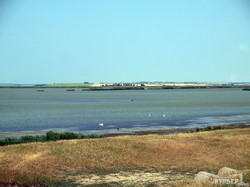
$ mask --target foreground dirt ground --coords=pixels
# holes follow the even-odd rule
[[[121,171],[117,171],[117,172],[97,174],[85,173],[78,174],[65,177],[63,180],[58,181],[53,185],[60,186],[173,186],[185,183],[187,184],[191,184],[193,179],[194,173],[186,172],[179,172],[171,170],[167,171],[160,171],[150,170],[141,170]]]
[[[221,168],[227,166],[239,170],[246,170],[250,168],[250,128],[242,129],[231,129],[206,132],[180,134],[162,135],[130,135],[97,139],[75,140],[71,140],[41,143],[33,143],[0,147],[0,183],[37,184],[41,184],[48,185],[54,183],[55,186],[115,186],[119,185],[126,186],[147,185],[166,186],[180,184],[182,180],[186,180],[185,184],[194,177],[195,173],[204,170],[215,174]]]

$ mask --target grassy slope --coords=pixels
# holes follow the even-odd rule
[[[0,147],[0,182],[49,183],[63,176],[70,171],[82,171],[93,170],[98,171],[134,169],[139,169],[153,168],[160,170],[199,171],[201,170],[216,171],[225,166],[241,170],[250,168],[250,128],[247,129],[235,129],[185,134],[159,135],[132,136],[126,136],[112,137],[100,139],[70,140],[54,142],[25,144]]]

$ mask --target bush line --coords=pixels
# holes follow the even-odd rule
[[[33,136],[23,136],[19,138],[12,138],[0,139],[0,146],[4,146],[9,145],[26,143],[37,142],[44,142],[61,140],[80,139],[85,139],[102,138],[106,136],[98,135],[92,135],[94,134],[86,135],[69,132],[57,132],[49,131],[45,134],[47,135]],[[206,131],[210,131],[222,129],[226,129],[226,127],[220,126],[207,126],[209,127],[199,128],[195,128],[187,132],[190,133],[201,132]]]
[[[0,139],[0,146],[4,146],[9,145],[26,143],[37,142],[44,142],[61,140],[80,139],[88,139],[97,138],[101,138],[104,136],[96,135],[88,135],[78,134],[70,132],[57,132],[49,131],[45,134],[47,135],[35,136],[23,136],[19,138],[12,138]]]
[[[193,130],[189,131],[191,133],[197,132],[210,131],[222,129],[227,129],[225,127],[219,126],[207,126],[209,127],[199,128],[198,127]]]

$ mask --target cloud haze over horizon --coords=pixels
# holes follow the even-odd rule
[[[47,0],[39,1],[26,0],[22,1],[9,1],[3,0],[0,4],[0,83],[37,83],[82,82],[86,81],[93,82],[125,82],[148,81],[172,81],[180,82],[184,81],[211,82],[250,82],[250,4],[245,0],[212,0],[208,1],[202,0],[178,0],[174,1],[168,0],[140,0],[132,1],[98,0],[80,1],[59,0],[51,1]]]

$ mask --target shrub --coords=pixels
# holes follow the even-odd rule
[[[78,139],[79,137],[79,135],[71,132],[65,132],[60,134],[60,139]]]
[[[208,131],[212,130],[210,126],[203,128],[203,131]]]
[[[36,137],[32,136],[24,136],[20,138],[21,143],[22,142],[26,142],[24,143],[29,142],[34,142],[36,139]]]
[[[60,138],[60,134],[52,131],[48,131],[46,134],[46,139],[49,141],[53,141],[61,139]]]

